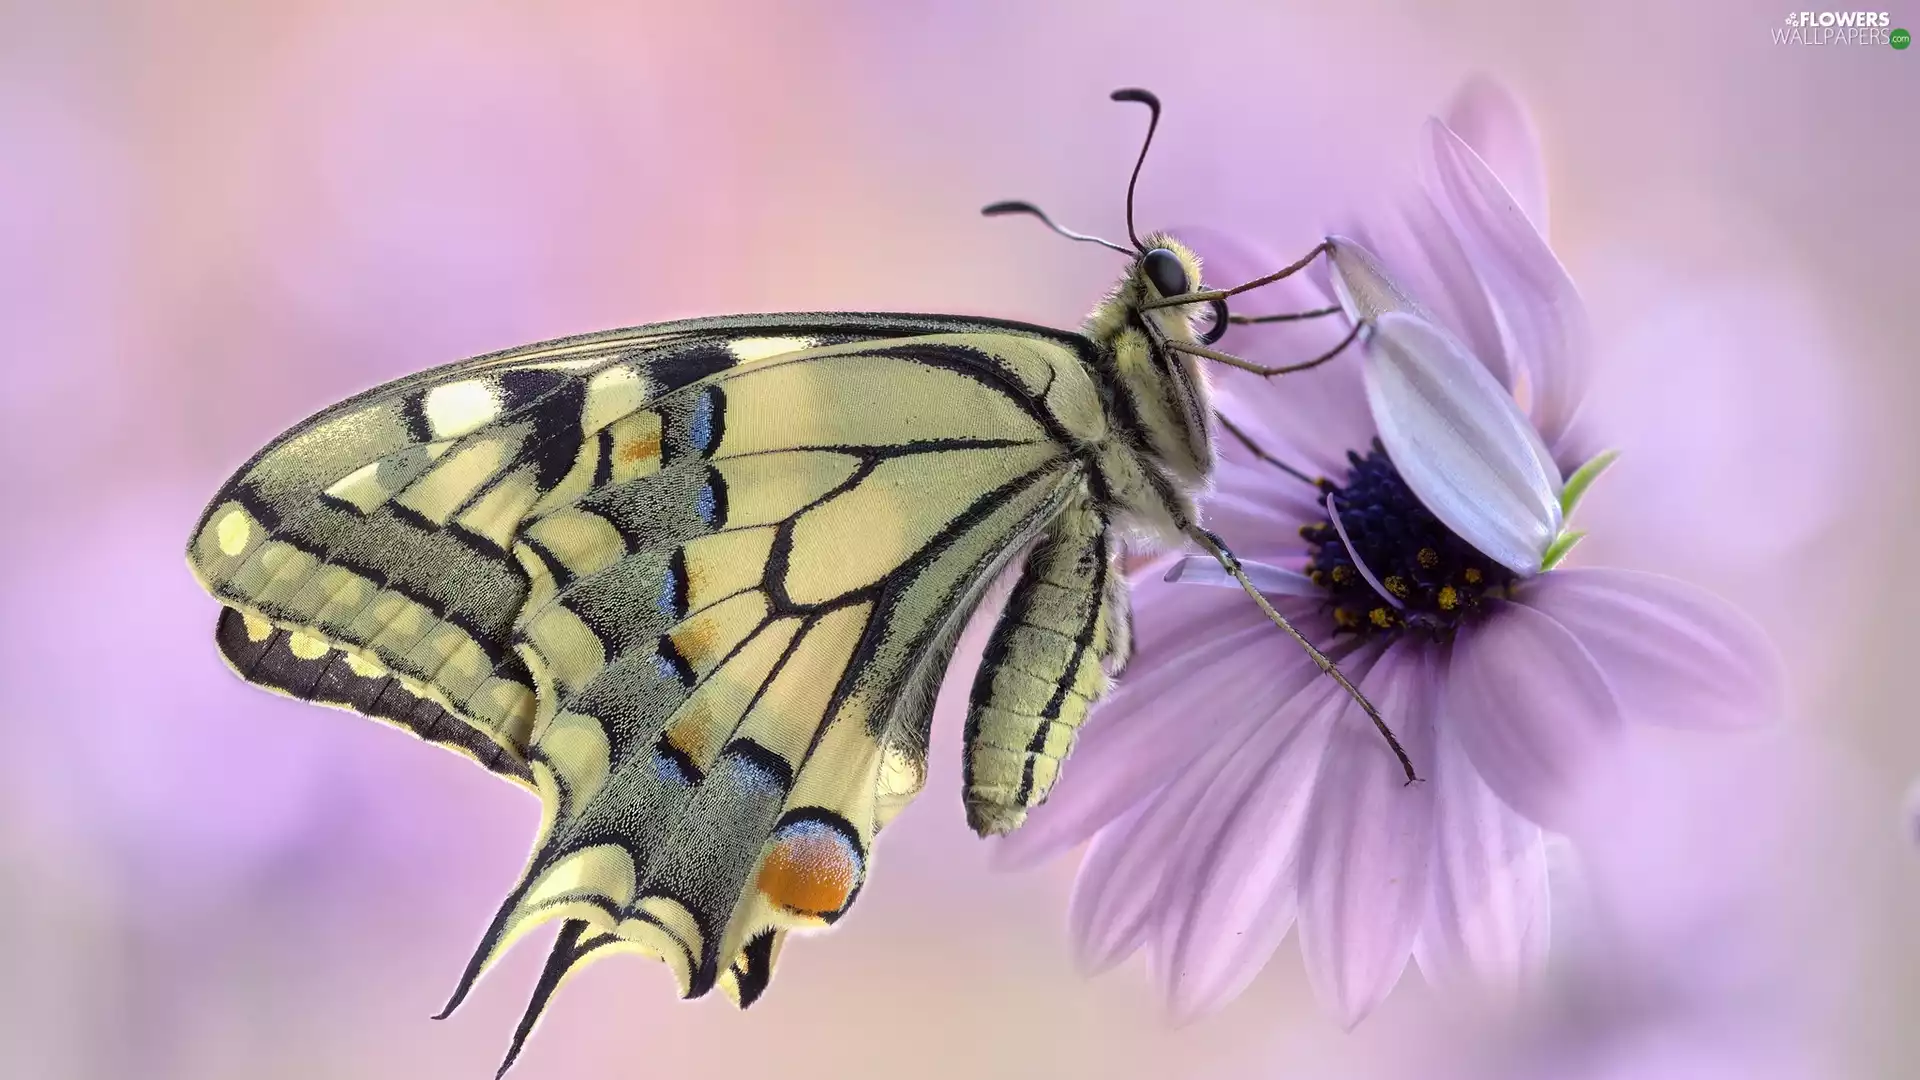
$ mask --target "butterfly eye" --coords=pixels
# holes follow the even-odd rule
[[[1189,285],[1185,269],[1173,251],[1165,248],[1156,248],[1147,252],[1142,261],[1146,275],[1163,297],[1171,297],[1181,295],[1189,291]]]

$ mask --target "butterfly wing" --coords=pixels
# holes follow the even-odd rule
[[[215,642],[229,666],[246,680],[287,696],[353,711],[409,731],[424,740],[462,753],[503,777],[532,791],[532,777],[525,764],[523,748],[506,746],[467,721],[449,713],[445,706],[418,692],[419,685],[309,632],[276,626],[254,612],[224,606],[216,625]]]
[[[455,998],[522,933],[548,919],[567,920],[525,1028],[558,982],[583,959],[623,948],[665,958],[687,997],[721,984],[744,1005],[764,989],[785,930],[830,924],[847,910],[865,879],[872,837],[921,787],[931,703],[958,633],[996,569],[1085,491],[1078,446],[1103,432],[1082,338],[1014,324],[933,316],[791,316],[701,320],[554,342],[449,366],[380,388],[325,411],[268,446],[214,498],[189,549],[195,574],[224,605],[222,649],[247,679],[394,721],[371,685],[337,688],[350,675],[425,702],[396,723],[528,779],[546,806],[540,836],[525,872],[484,937]],[[254,657],[306,656],[319,672]]]

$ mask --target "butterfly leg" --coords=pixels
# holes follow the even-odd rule
[[[966,732],[965,797],[969,824],[983,836],[1010,832],[1023,822],[1029,808],[1045,800],[1093,702],[1105,694],[1112,682],[1105,666],[1122,663],[1128,644],[1125,586],[1107,520],[1093,504],[1071,505],[1056,518],[1028,557],[1006,607],[990,639],[974,684]]]
[[[1248,434],[1223,413],[1216,410],[1214,416],[1221,427],[1259,460],[1273,466],[1288,475],[1319,490],[1322,486],[1320,480],[1270,454]]]
[[[1310,370],[1336,358],[1359,338],[1366,323],[1357,321],[1347,335],[1338,343],[1320,355],[1310,360],[1277,366],[1261,365],[1234,355],[1181,341],[1171,340],[1164,342],[1165,346],[1175,351],[1226,364],[1265,377],[1271,377]]]
[[[1419,780],[1411,759],[1394,733],[1371,702],[1347,677],[1344,672],[1271,605],[1246,575],[1237,558],[1215,534],[1196,526],[1189,529],[1189,535],[1220,562],[1223,567],[1241,586],[1267,617],[1298,642],[1307,652],[1322,672],[1332,677],[1365,712],[1387,742],[1401,765],[1410,784]]]

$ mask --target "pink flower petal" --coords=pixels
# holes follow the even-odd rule
[[[1442,116],[1444,123],[1477,153],[1492,171],[1543,239],[1549,235],[1546,171],[1536,130],[1521,101],[1500,83],[1483,75],[1470,78],[1457,92]]]
[[[1782,661],[1763,630],[1751,618],[1707,590],[1663,575],[1619,569],[1571,569],[1541,576],[1518,593],[1518,601],[1544,613],[1569,630],[1591,654],[1613,688],[1625,716],[1644,721],[1682,727],[1725,728],[1760,724],[1778,717],[1784,698]]]
[[[1525,367],[1531,399],[1530,414],[1549,447],[1555,449],[1586,395],[1592,350],[1585,304],[1559,260],[1479,156],[1445,125],[1433,119],[1427,123],[1428,153],[1424,164],[1428,191],[1453,224],[1511,340],[1510,359]]]
[[[1549,925],[1547,861],[1541,830],[1505,805],[1481,779],[1453,732],[1445,710],[1435,720],[1434,760],[1428,778],[1434,789],[1433,856],[1429,905],[1415,948],[1415,957],[1428,981],[1440,987],[1476,983],[1499,994],[1510,994],[1541,971],[1546,955]]]
[[[1619,708],[1612,688],[1591,654],[1569,630],[1532,606],[1496,601],[1486,621],[1462,627],[1454,642],[1449,670],[1444,722],[1462,744],[1484,781],[1509,805],[1534,821],[1553,828],[1584,777],[1582,766],[1596,759],[1620,727]]]
[[[1095,824],[1101,827],[1078,871],[1070,913],[1070,926],[1077,960],[1086,971],[1104,970],[1132,953],[1146,939],[1154,918],[1166,907],[1169,892],[1178,896],[1187,878],[1168,874],[1169,866],[1179,861],[1185,848],[1178,840],[1196,811],[1215,789],[1224,770],[1251,746],[1288,732],[1291,724],[1279,713],[1319,672],[1303,659],[1293,670],[1293,681],[1273,692],[1247,694],[1234,699],[1244,703],[1239,710],[1211,710],[1222,718],[1207,737],[1209,750],[1197,761],[1184,765],[1148,752],[1136,753],[1129,762],[1131,773],[1104,764],[1087,770],[1090,779],[1099,778],[1106,790],[1106,815]],[[1178,718],[1145,730],[1151,735],[1188,727],[1192,712],[1176,707],[1158,719]],[[1188,675],[1187,683],[1207,681],[1202,674],[1174,665],[1162,674]],[[1024,837],[1036,824],[1033,818],[1008,840]],[[1121,785],[1115,779],[1132,782],[1123,799],[1113,797]],[[1063,784],[1057,791],[1083,799],[1077,787]],[[1245,652],[1229,652],[1226,657],[1245,664]],[[1081,824],[1096,815],[1069,812]],[[1059,794],[1034,816],[1060,800]],[[1292,922],[1289,898],[1285,921]]]
[[[1090,844],[1077,871],[1069,904],[1068,923],[1076,967],[1085,975],[1099,974],[1124,960],[1144,943],[1151,923],[1150,916],[1167,864],[1173,856],[1173,841],[1191,810],[1190,801],[1169,801],[1166,788],[1138,804],[1101,831]]]
[[[1094,707],[1071,758],[1062,768],[1066,778],[1018,831],[994,842],[995,865],[1011,869],[1037,865],[1074,847],[1176,775],[1222,737],[1263,718],[1248,715],[1260,702],[1281,702],[1320,675],[1303,651],[1280,631],[1242,594],[1145,580],[1165,571],[1156,563],[1135,579],[1135,623],[1138,639],[1134,658],[1110,697]],[[1278,605],[1309,636],[1323,639],[1329,630],[1324,619],[1295,605]]]
[[[1318,996],[1349,1029],[1371,1012],[1398,981],[1427,908],[1433,801],[1432,782],[1408,785],[1399,764],[1372,723],[1357,706],[1349,705],[1336,720],[1315,786],[1319,792],[1302,843],[1300,862],[1300,938],[1308,976]],[[1440,689],[1436,659],[1426,643],[1403,640],[1387,652],[1360,686],[1389,722],[1418,769],[1433,768],[1431,724]]]
[[[1513,389],[1516,373],[1506,354],[1506,347],[1489,301],[1468,257],[1444,216],[1424,191],[1416,191],[1405,201],[1395,222],[1370,231],[1375,242],[1359,239],[1375,253],[1386,273],[1403,284],[1407,292],[1442,324],[1457,335],[1505,388]]]
[[[1152,938],[1154,970],[1177,1020],[1184,1021],[1221,1006],[1239,994],[1262,969],[1294,920],[1297,845],[1316,790],[1315,780],[1333,719],[1349,700],[1333,681],[1320,678],[1306,690],[1285,701],[1245,744],[1215,758],[1216,774],[1174,842],[1175,855],[1159,890],[1157,929]],[[1379,650],[1372,648],[1342,663],[1350,678],[1362,678]]]

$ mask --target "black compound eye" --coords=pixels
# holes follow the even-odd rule
[[[1142,260],[1145,274],[1164,298],[1185,294],[1190,289],[1185,269],[1175,252],[1165,248],[1155,248],[1146,253]]]

